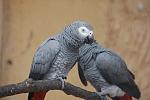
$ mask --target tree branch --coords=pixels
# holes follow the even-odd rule
[[[45,91],[54,90],[61,90],[61,81],[59,80],[42,80],[34,81],[30,79],[28,79],[24,81],[16,84],[12,84],[0,87],[0,98],[13,95],[24,93],[33,92]],[[91,92],[80,88],[80,87],[75,86],[69,83],[65,82],[65,86],[63,90],[61,91],[63,91],[68,95],[73,95],[73,96],[89,100],[102,100],[95,92]]]

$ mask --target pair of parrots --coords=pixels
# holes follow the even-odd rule
[[[99,45],[95,40],[93,34],[93,27],[88,23],[84,21],[75,21],[70,24],[64,28],[64,30],[53,37],[50,37],[41,44],[37,49],[34,55],[30,72],[29,77],[30,78],[34,80],[53,80],[57,79],[61,80],[62,84],[62,90],[64,87],[64,79],[66,79],[67,75],[72,68],[75,64],[77,61],[78,63],[78,68],[79,74],[81,81],[84,85],[87,85],[87,80],[96,90],[98,95],[103,96],[104,96],[105,100],[107,95],[108,96],[114,100],[132,100],[132,97],[139,99],[140,97],[140,92],[138,87],[134,81],[134,75],[130,72],[125,63],[118,55],[111,51]],[[33,93],[29,93],[28,98],[28,100],[44,100],[44,98],[46,94],[46,92],[37,92]]]

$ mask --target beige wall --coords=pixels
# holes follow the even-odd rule
[[[2,0],[0,0],[0,80],[1,78],[2,65],[2,9],[3,11],[2,7],[3,9]],[[1,83],[0,82],[0,84],[1,84]]]
[[[107,47],[111,48],[119,53],[126,61],[129,67],[136,76],[136,81],[140,87],[142,94],[142,100],[149,100],[150,98],[148,95],[150,91],[150,77],[149,79],[150,71],[149,67],[150,63],[150,27],[150,4],[149,0],[3,0],[4,2],[4,20],[3,27],[4,25],[3,42],[3,70],[2,74],[1,83],[2,84],[14,83],[19,82],[27,78],[29,73],[31,63],[34,52],[37,47],[43,40],[52,35],[62,30],[64,26],[74,20],[79,19],[87,20],[89,22],[94,26],[95,30],[94,32],[97,40],[103,45]],[[81,100],[72,96],[66,96],[63,92],[57,91],[51,91],[46,98],[46,100],[50,99],[61,100],[62,98],[65,100]],[[68,81],[78,86],[83,87],[79,81],[77,71],[75,66],[68,76]],[[5,98],[2,100],[26,100],[26,94],[17,95]],[[87,89],[94,90],[90,85]]]

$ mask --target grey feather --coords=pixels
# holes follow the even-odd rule
[[[80,48],[80,55],[79,64],[80,64],[87,81],[89,81],[99,92],[102,87],[106,87],[110,85],[116,85],[126,92],[130,95],[135,97],[136,98],[140,98],[140,92],[137,86],[134,81],[134,75],[130,72],[125,63],[120,56],[115,53],[112,51],[108,49],[104,48],[95,42],[91,45],[86,44]]]
[[[91,43],[91,42],[93,39],[89,33],[89,31],[85,38],[82,35],[78,30],[78,28],[83,27],[91,28],[91,27],[87,22],[79,21],[75,21],[69,25],[61,32],[57,35],[53,37],[50,37],[41,44],[38,48],[33,58],[31,70],[29,76],[29,78],[36,80],[50,79],[51,80],[56,79],[60,79],[62,82],[62,87],[63,89],[64,85],[63,79],[65,79],[70,71],[77,61],[79,52],[79,47],[85,43]],[[29,93],[28,100],[29,100],[32,98],[32,94],[34,93]],[[87,37],[89,41],[84,41],[87,40]],[[89,30],[90,32],[90,29]]]
[[[67,75],[69,71],[70,71],[77,60],[78,52],[79,52],[79,48],[84,42],[86,38],[87,37],[81,37],[81,35],[79,33],[78,28],[83,27],[83,26],[89,28],[89,30],[93,28],[87,22],[81,21],[74,21],[74,22],[67,26],[66,26],[64,30],[57,35],[53,37],[50,37],[41,44],[38,48],[33,58],[32,65],[30,73],[29,78],[38,79],[40,79],[54,77],[54,74],[57,74],[56,75],[61,73],[62,74]],[[65,67],[67,68],[64,68]]]
[[[60,50],[60,46],[59,42],[55,40],[50,40],[50,39],[48,40],[38,48],[35,54],[32,62],[32,66],[30,74],[30,76],[28,77],[32,78],[30,77],[34,75],[32,74],[36,74],[37,76],[37,74],[41,75],[40,77],[42,78],[43,76],[42,75],[46,74],[46,71],[47,73],[50,68],[52,63],[52,62],[56,56],[59,52]],[[34,80],[34,77],[32,77],[33,78]]]
[[[88,85],[87,81],[84,75],[84,73],[79,63],[78,64],[78,69],[79,77],[83,85],[86,86]]]
[[[105,79],[106,80],[111,84],[114,84],[120,87],[120,88],[126,92],[130,95],[135,97],[136,98],[140,98],[140,93],[138,88],[134,81],[134,79],[132,75],[128,70],[126,65],[124,61],[117,55],[112,52],[104,52],[102,53],[97,56],[96,63],[97,67],[102,75]]]

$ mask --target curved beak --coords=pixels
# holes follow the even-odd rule
[[[92,44],[94,41],[94,37],[93,32],[90,32],[88,36],[86,37],[85,42],[86,43],[88,44]]]

